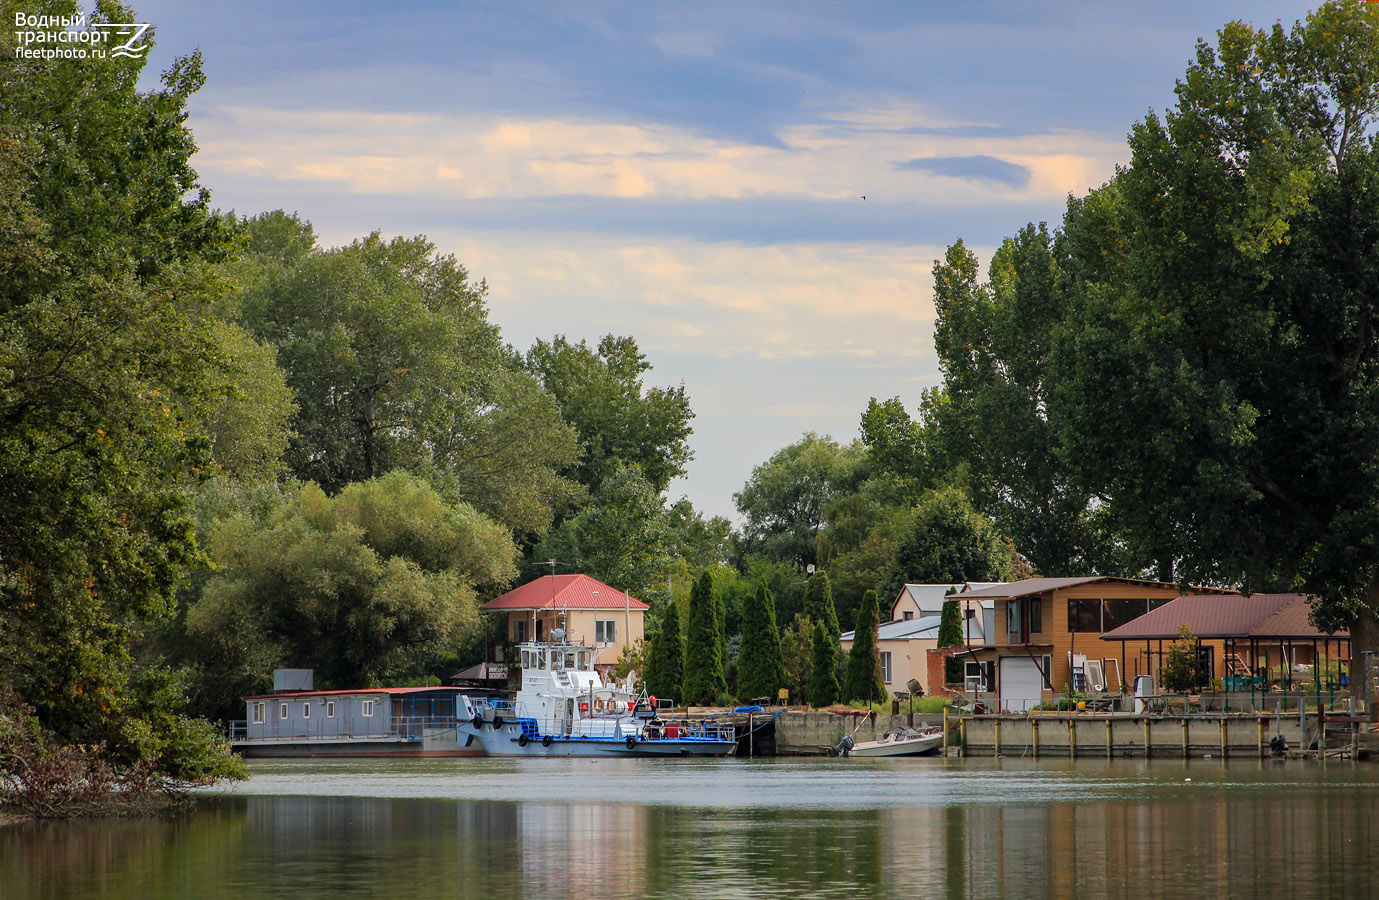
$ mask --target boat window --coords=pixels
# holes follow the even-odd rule
[[[525,650],[523,650],[521,654],[522,668],[526,669],[531,667],[530,652]]]
[[[565,667],[572,669],[576,668],[575,654],[572,650],[565,653]]]
[[[557,669],[561,669],[565,668],[563,654],[559,651],[554,651],[552,654],[552,668]]]
[[[541,651],[537,651],[535,655],[537,662],[537,668],[544,671],[547,667],[547,661],[545,652]]]
[[[591,664],[591,654],[587,651],[582,651],[579,655],[579,669],[585,671],[589,671]]]

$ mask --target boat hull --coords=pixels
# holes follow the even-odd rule
[[[607,737],[559,736],[521,740],[523,732],[518,724],[506,724],[501,727],[464,725],[460,729],[461,734],[474,736],[473,744],[481,747],[486,755],[496,757],[638,757],[643,758],[666,757],[722,757],[736,752],[736,742],[711,738],[690,737],[651,739],[634,739]]]
[[[893,757],[927,755],[937,752],[943,740],[943,734],[937,734],[899,740],[865,742],[856,744],[849,752],[849,756],[872,757]]]

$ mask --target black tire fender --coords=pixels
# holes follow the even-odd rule
[[[493,729],[500,729],[504,724],[504,719],[499,715],[495,715],[492,721]]]
[[[528,745],[529,739],[527,733],[523,733],[518,737],[517,742],[519,746],[524,747]]]
[[[550,747],[553,742],[553,738],[549,735],[547,735],[542,738],[542,743],[543,747]]]
[[[625,741],[625,745],[628,750],[636,749],[637,744],[637,739],[633,736],[629,735]]]

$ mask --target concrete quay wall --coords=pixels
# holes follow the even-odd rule
[[[1136,757],[1262,757],[1271,754],[1270,740],[1281,733],[1291,751],[1299,749],[1315,736],[1316,718],[1309,715],[1304,732],[1297,715],[1280,717],[1248,714],[1196,714],[1186,716],[1117,714],[1046,714],[1013,716],[985,715],[950,721],[950,745],[960,745],[965,756],[1067,756]]]

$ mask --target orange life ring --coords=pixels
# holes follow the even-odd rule
[[[595,698],[594,703],[594,709],[596,713],[602,713],[604,710],[604,701],[600,698]]]

